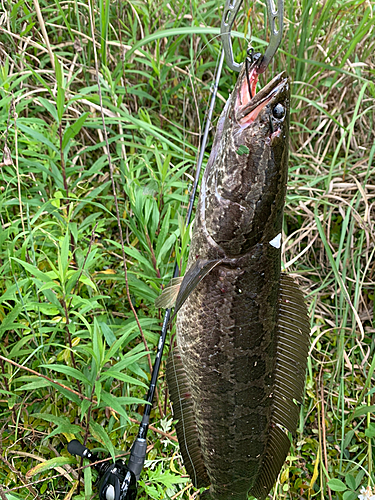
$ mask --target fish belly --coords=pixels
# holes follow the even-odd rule
[[[211,485],[210,495],[217,500],[231,499],[240,500],[247,498],[247,493],[255,483],[265,453],[271,418],[276,352],[280,270],[280,253],[270,246],[258,244],[246,255],[228,265],[219,265],[199,284],[179,312],[177,322],[177,343],[190,388],[196,423],[204,462]]]

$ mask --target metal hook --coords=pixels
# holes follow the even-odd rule
[[[250,68],[251,66],[254,62],[254,50],[252,47],[247,50],[247,56],[245,60],[246,70],[246,74],[248,89],[250,97],[250,99],[253,99],[253,96],[251,88],[250,77]]]
[[[270,26],[270,42],[263,57],[259,61],[257,72],[262,73],[264,72],[274,56],[281,42],[283,26],[284,0],[277,0],[277,10],[273,0],[266,0],[268,22]],[[243,64],[239,64],[234,61],[231,39],[231,30],[234,21],[243,0],[226,0],[221,25],[221,36],[226,62],[230,69],[239,72]]]
[[[253,95],[251,86],[250,75],[252,68],[257,67],[258,63],[260,62],[262,58],[262,54],[258,53],[259,52],[255,53],[253,48],[250,46],[247,50],[247,56],[245,60],[245,69],[248,88],[250,99],[253,99]]]

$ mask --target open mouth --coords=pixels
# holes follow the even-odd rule
[[[245,67],[243,71],[242,77],[242,81],[237,97],[236,108],[245,106],[249,104],[256,94],[256,87],[258,80],[259,73],[257,72],[257,68],[256,63],[252,64],[250,68],[246,68],[247,61],[243,63]]]
[[[236,119],[240,126],[245,127],[255,121],[261,111],[271,100],[285,84],[287,80],[285,71],[278,75],[257,93],[256,92],[256,86],[258,79],[258,75],[255,64],[253,65],[247,74],[245,69],[243,70],[242,77],[237,97],[235,109],[236,109]]]

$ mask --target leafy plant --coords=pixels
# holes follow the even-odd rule
[[[183,274],[189,250],[190,231],[184,224],[189,192],[195,175],[195,163],[220,46],[219,36],[222,7],[213,2],[108,2],[74,3],[35,1],[32,10],[25,0],[6,2],[0,40],[5,56],[0,64],[0,137],[3,153],[0,165],[0,462],[0,495],[12,500],[35,498],[92,498],[96,473],[86,464],[80,465],[67,453],[66,444],[73,437],[110,454],[110,460],[129,449],[135,437],[162,321],[153,301],[171,277],[176,259]],[[276,499],[308,498],[353,499],[374,485],[374,295],[374,241],[373,220],[374,192],[374,18],[371,4],[357,0],[319,2],[288,0],[285,6],[285,31],[282,44],[262,83],[284,69],[292,79],[290,176],[284,221],[283,266],[287,272],[296,273],[305,291],[311,316],[312,336],[304,405],[301,411],[298,435],[273,491]],[[184,469],[171,423],[172,419],[162,364],[157,401],[152,410],[147,463],[139,484],[139,498],[191,498],[195,493]],[[233,50],[238,63],[244,59],[250,32],[254,49],[264,51],[268,35],[263,3],[245,1],[233,33]],[[214,112],[214,124],[237,78],[224,68]]]

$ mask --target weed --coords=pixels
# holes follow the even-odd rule
[[[135,436],[161,325],[160,313],[153,304],[161,288],[172,276],[175,258],[184,272],[190,236],[183,222],[216,61],[221,49],[218,37],[222,7],[215,2],[145,1],[79,3],[34,1],[34,9],[22,0],[6,2],[0,29],[0,137],[3,154],[0,166],[0,429],[0,496],[10,499],[92,497],[95,471],[71,457],[66,450],[67,441],[75,437],[113,457],[129,450]],[[301,280],[311,314],[312,336],[304,405],[301,411],[298,435],[274,488],[274,499],[321,498],[352,500],[374,488],[373,445],[375,436],[374,411],[374,208],[375,204],[374,147],[374,11],[372,2],[287,0],[285,10],[285,32],[281,48],[262,82],[284,69],[292,77],[290,177],[284,223],[283,267]],[[152,409],[147,462],[139,484],[139,498],[191,498],[196,494],[185,474],[175,436],[162,365],[157,405]],[[239,63],[247,55],[243,32],[249,35],[251,26],[255,50],[263,50],[267,42],[263,4],[245,1],[234,30],[233,49]],[[234,84],[236,75],[224,71],[214,112],[217,117]],[[122,255],[121,228],[126,258]]]

